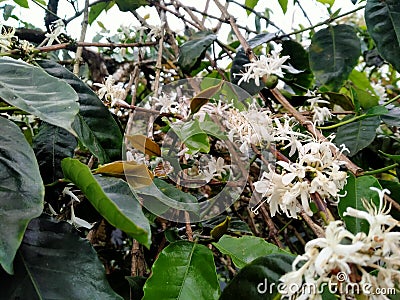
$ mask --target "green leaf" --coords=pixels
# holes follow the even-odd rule
[[[370,190],[370,187],[376,187],[382,189],[378,181],[375,177],[371,176],[363,176],[356,178],[351,174],[349,172],[349,176],[347,179],[347,183],[343,190],[346,196],[341,197],[338,205],[338,211],[340,216],[344,221],[348,230],[355,234],[359,232],[363,232],[368,233],[369,226],[367,221],[364,219],[360,219],[349,216],[343,216],[343,213],[346,211],[347,207],[351,207],[355,209],[365,211],[365,209],[362,203],[361,199],[372,200],[375,204],[379,205],[379,199],[378,194],[374,191]]]
[[[284,14],[286,14],[287,10],[288,0],[278,0]]]
[[[210,115],[205,115],[205,117],[203,121],[201,122],[199,122],[200,128],[209,135],[219,139],[221,140],[225,140],[228,138],[226,133],[224,133],[218,125],[213,121],[211,119],[209,116]]]
[[[393,65],[396,70],[400,72],[400,62],[398,58],[398,55],[400,51],[400,2],[396,0],[387,0],[383,1],[379,0],[368,0],[365,9],[365,19],[368,31],[375,43],[379,52],[383,58]]]
[[[90,7],[88,21],[90,25],[94,22],[101,13],[105,10],[107,11],[109,9],[115,4],[115,1],[106,1],[104,2],[100,2],[95,4]]]
[[[118,6],[121,11],[134,11],[140,7],[149,4],[149,1],[145,0],[115,0]]]
[[[78,300],[91,299],[114,300],[122,298],[113,291],[108,283],[103,265],[99,259],[96,252],[90,244],[88,240],[80,238],[78,234],[71,225],[65,222],[60,222],[45,216],[31,221],[26,232],[20,249],[16,258],[14,276],[7,276],[4,272],[0,272],[1,299],[74,299]]]
[[[41,175],[44,182],[46,184],[52,183],[59,179],[63,178],[63,174],[61,168],[61,159],[68,157],[72,157],[77,144],[75,137],[65,130],[59,127],[43,122],[39,127],[38,133],[33,140],[33,147],[39,166]]]
[[[193,68],[194,70],[204,56],[206,51],[217,38],[217,35],[209,32],[203,31],[205,32],[199,32],[195,35],[194,35],[192,40],[186,42],[182,45],[180,47],[179,55],[178,60],[178,64],[182,69],[186,73],[190,73]]]
[[[0,264],[8,274],[12,274],[13,270],[13,262],[16,252],[20,245],[26,228],[30,220],[40,215],[43,209],[44,193],[44,188],[35,156],[32,149],[19,129],[15,124],[0,116],[0,126],[1,130],[0,139],[0,225]]]
[[[390,108],[388,113],[386,114],[381,116],[381,120],[386,124],[390,126],[399,126],[400,122],[400,108],[398,107],[394,107]]]
[[[233,60],[231,69],[230,74],[230,79],[232,83],[237,84],[241,78],[241,74],[245,71],[244,65],[250,62],[242,47],[240,47],[237,52],[235,57]],[[277,36],[273,33],[264,33],[256,36],[248,41],[249,47],[253,48],[257,47],[274,39]],[[249,94],[254,95],[266,86],[261,82],[259,86],[256,85],[254,80],[250,80],[249,82],[241,82],[240,87],[247,91]]]
[[[134,238],[148,248],[151,243],[151,234],[148,221],[143,214],[139,203],[132,193],[127,183],[121,179],[110,177],[93,176],[89,168],[77,160],[69,158],[65,158],[62,162],[62,169],[66,178],[72,181],[84,194],[95,208],[110,224],[123,231],[130,236]]]
[[[74,119],[79,110],[78,97],[75,91],[67,84],[61,80],[49,75],[40,68],[28,64],[24,62],[8,58],[0,58],[0,97],[8,103],[36,116],[49,123],[63,128],[73,133],[74,132],[71,126]]]
[[[153,183],[149,186],[144,187],[134,190],[140,195],[143,200],[143,205],[147,208],[153,213],[159,215],[164,214],[170,210],[174,213],[180,210],[184,210],[190,212],[190,217],[193,222],[199,218],[200,211],[200,207],[197,200],[194,196],[189,193],[186,193],[178,189],[174,186],[158,178],[154,178]]]
[[[15,3],[24,8],[29,8],[29,5],[27,0],[13,0]]]
[[[292,270],[292,263],[294,259],[294,256],[283,254],[271,254],[256,259],[242,269],[240,271],[229,283],[223,291],[219,300],[241,299],[264,300],[268,300],[279,299],[277,288],[279,284],[279,278],[288,272]]]
[[[79,113],[74,120],[73,127],[83,145],[91,151],[99,160],[101,164],[121,159],[122,143],[123,136],[118,125],[108,110],[94,92],[81,80],[62,66],[52,61],[47,60],[37,61],[41,67],[45,69],[49,74],[61,79],[66,82],[78,93],[80,106]]]
[[[220,289],[216,273],[212,251],[206,247],[202,245],[186,241],[179,241],[168,245],[159,255],[152,268],[152,274],[146,282],[144,288],[144,295],[143,300],[176,299],[180,299],[185,300],[189,299],[208,300],[217,299],[220,293]]]
[[[333,6],[333,5],[335,1],[336,0],[316,0],[319,2],[323,4],[328,4],[330,7]]]
[[[361,50],[360,41],[353,27],[346,25],[339,25],[335,26],[330,26],[315,33],[312,39],[310,49],[310,66],[318,83],[324,85],[332,91],[338,91],[357,63],[360,55]]]
[[[279,248],[275,245],[267,242],[263,239],[258,237],[250,236],[243,236],[239,238],[232,237],[225,234],[218,242],[214,242],[213,245],[222,253],[230,256],[232,260],[236,267],[242,268],[249,263],[258,257],[267,255],[272,254],[289,254],[289,253]]]
[[[350,75],[348,79],[355,85],[354,88],[356,92],[361,106],[365,109],[378,105],[379,99],[370,83],[369,79],[368,78],[364,72],[356,71],[358,70],[353,70]]]
[[[334,140],[336,145],[339,146],[344,143],[350,152],[349,156],[354,156],[357,152],[371,144],[374,139],[376,135],[376,131],[380,124],[380,120],[378,116],[373,116],[375,117],[370,117],[341,126],[338,128],[335,140]]]
[[[382,152],[384,151],[378,150],[379,153],[386,157],[387,157],[395,162],[400,162],[400,155],[393,155]]]
[[[377,116],[384,115],[388,113],[388,109],[384,106],[379,105],[375,106],[374,106],[367,110],[366,113],[367,116]]]
[[[295,41],[291,40],[282,41],[282,45],[283,49],[281,55],[284,56],[288,55],[290,58],[285,64],[289,64],[298,70],[301,70],[302,72],[297,74],[287,73],[284,74],[284,78],[289,81],[287,83],[296,93],[300,93],[304,94],[304,89],[311,88],[313,81],[314,77],[310,68],[309,61],[309,57],[308,53],[301,44]],[[299,86],[303,88],[299,88]]]
[[[166,118],[163,118],[177,135],[182,143],[184,143],[189,150],[188,153],[194,153],[198,152],[208,153],[210,150],[210,146],[208,136],[206,132],[201,129],[199,121],[195,119],[182,123],[173,123],[169,122]]]
[[[254,9],[257,4],[259,0],[245,0],[245,6],[250,7],[248,8]],[[246,10],[248,16],[249,14],[250,16],[251,12],[250,10]]]

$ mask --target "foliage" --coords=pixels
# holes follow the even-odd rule
[[[0,285],[3,297],[9,299],[244,299],[313,298],[316,292],[305,293],[303,288],[333,281],[343,287],[365,284],[399,294],[400,205],[399,198],[400,151],[399,60],[400,5],[394,0],[350,1],[358,8],[348,12],[334,11],[335,0],[316,0],[312,3],[327,13],[326,21],[316,23],[308,1],[273,0],[280,13],[288,18],[295,8],[303,11],[310,24],[293,24],[293,32],[282,32],[267,2],[255,0],[205,1],[202,10],[177,1],[129,0],[95,1],[80,12],[84,1],[68,1],[75,13],[62,21],[57,1],[33,1],[43,7],[45,33],[30,24],[30,2],[25,0],[2,1],[3,20],[0,24],[0,252]],[[83,16],[82,27],[98,24],[102,28],[91,43],[75,40],[67,24]],[[113,11],[125,12],[135,23],[112,32],[98,20]],[[340,298],[375,299],[363,290],[353,293],[324,288],[322,299]],[[232,11],[240,11],[255,24],[241,24]],[[29,13],[20,16],[13,10],[17,6]]]

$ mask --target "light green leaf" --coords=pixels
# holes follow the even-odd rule
[[[387,0],[383,1],[379,0],[368,0],[365,9],[365,19],[368,31],[375,43],[379,52],[383,58],[393,65],[396,70],[400,72],[400,62],[398,58],[400,50],[400,2],[396,0]]]
[[[315,33],[312,39],[310,49],[310,66],[318,83],[324,85],[332,91],[338,91],[357,63],[360,55],[361,50],[360,41],[353,27],[346,25],[339,25],[335,26],[330,26]]]
[[[27,0],[13,0],[15,3],[24,8],[29,8],[29,5]]]
[[[80,106],[79,113],[76,117],[72,126],[83,145],[87,148],[98,158],[100,163],[102,164],[121,159],[122,143],[122,135],[121,130],[109,111],[93,91],[81,80],[65,68],[55,62],[48,60],[37,61],[41,67],[51,75],[61,79],[67,83],[78,93]]]
[[[287,10],[288,0],[278,0],[284,14],[285,14]]]
[[[104,2],[99,2],[95,4],[90,7],[88,21],[90,25],[94,22],[101,13],[105,10],[107,11],[109,9],[115,4],[115,1],[106,1]]]
[[[181,67],[184,72],[189,73],[199,64],[201,60],[204,56],[206,51],[217,38],[217,36],[211,32],[205,31],[203,32],[199,32],[194,35],[192,39],[180,46],[178,61],[178,65]]]
[[[289,253],[279,248],[275,245],[267,242],[263,239],[258,237],[250,236],[243,236],[239,238],[232,237],[225,234],[218,242],[214,242],[213,245],[222,253],[230,256],[232,260],[236,267],[242,268],[249,263],[255,259],[261,256],[278,253],[283,254],[289,254]]]
[[[353,156],[359,151],[371,144],[374,139],[376,135],[376,131],[380,124],[380,120],[378,116],[373,116],[375,117],[370,117],[344,125],[338,128],[335,140],[334,141],[337,146],[339,146],[344,143],[350,152],[348,156]]]
[[[250,7],[248,8],[254,9],[257,4],[259,0],[245,0],[245,6]],[[250,16],[251,12],[250,10],[246,10],[248,16],[249,14]]]
[[[83,193],[94,207],[110,224],[123,231],[130,236],[134,238],[148,248],[151,243],[151,234],[148,221],[143,214],[139,203],[132,193],[127,183],[121,179],[110,177],[93,176],[89,168],[76,159],[67,158],[62,161],[62,167],[65,177],[73,182]]]
[[[49,217],[44,216],[31,221],[26,232],[15,262],[15,276],[6,276],[0,270],[0,286],[2,299],[64,299],[85,300],[90,299],[113,300],[120,300],[124,299],[112,290],[107,280],[104,267],[88,240],[82,239],[70,224],[58,221]]]
[[[198,152],[208,153],[210,150],[210,146],[208,136],[206,132],[201,129],[199,121],[195,119],[182,123],[171,123],[165,118],[162,119],[168,123],[168,124],[179,138],[181,143],[184,143],[189,150],[188,153],[194,153]]]
[[[333,6],[333,5],[335,1],[336,0],[316,0],[319,2],[323,4],[328,4],[330,7]]]
[[[351,207],[355,209],[365,211],[365,209],[362,203],[361,199],[365,199],[368,201],[372,201],[377,205],[379,205],[379,199],[378,194],[374,191],[370,190],[370,187],[376,187],[382,189],[378,181],[375,177],[371,176],[363,176],[356,178],[351,174],[349,172],[349,176],[347,179],[347,183],[343,190],[345,196],[340,198],[338,206],[338,211],[340,216],[344,221],[348,230],[355,234],[359,232],[363,232],[368,233],[369,226],[367,221],[364,219],[360,219],[349,216],[343,216],[343,213],[346,211],[347,207]]]
[[[279,278],[283,275],[292,270],[292,263],[294,259],[294,256],[283,254],[270,254],[256,259],[242,269],[240,271],[228,284],[223,291],[219,300],[243,299],[262,300],[271,300],[280,299],[277,288],[279,284]]]
[[[68,84],[61,80],[49,75],[40,68],[28,64],[22,61],[6,58],[0,58],[0,96],[3,100],[20,109],[32,114],[49,123],[63,128],[73,133],[75,133],[71,126],[79,109],[78,98],[77,94]]]
[[[155,300],[164,299],[185,300],[189,299],[204,300],[209,300],[218,299],[220,292],[212,251],[206,247],[202,245],[186,241],[179,241],[168,245],[159,255],[152,268],[152,274],[146,282],[144,288],[144,295],[143,300]]]
[[[348,79],[354,84],[354,88],[357,94],[360,105],[365,109],[378,105],[379,99],[370,83],[370,82],[367,76],[364,72],[356,71],[358,70],[353,70],[350,74]]]
[[[18,127],[13,123],[5,118],[0,117],[0,126],[1,130],[0,139],[0,238],[0,264],[8,274],[12,274],[13,270],[13,260],[22,240],[25,230],[30,220],[40,215],[43,209],[44,193],[44,188],[35,156],[32,149]]]

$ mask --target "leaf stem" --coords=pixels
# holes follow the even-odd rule
[[[399,164],[398,163],[394,163],[394,164],[387,166],[386,167],[374,170],[362,172],[364,173],[361,175],[373,175],[382,173],[386,171],[388,171],[395,168],[399,166]]]

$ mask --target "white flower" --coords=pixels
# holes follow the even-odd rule
[[[165,22],[164,22],[157,26],[148,25],[150,29],[151,29],[149,33],[148,32],[147,40],[151,40],[152,36],[153,37],[157,39],[161,37],[163,35],[164,31]]]
[[[68,219],[68,223],[77,227],[83,227],[89,229],[90,229],[94,226],[93,225],[82,219],[75,216],[74,209],[73,201],[81,202],[80,201],[76,195],[71,192],[69,187],[65,187],[63,191],[64,196],[65,195],[69,195],[70,196],[72,200],[71,209],[71,217],[69,221]]]
[[[58,37],[62,34],[62,32],[65,27],[63,20],[59,19],[51,23],[54,25],[51,25],[51,32],[45,34],[47,42],[46,46],[49,46],[53,44],[54,40],[61,44],[61,42]]]
[[[233,74],[236,75],[242,75],[241,79],[237,82],[239,86],[243,81],[248,82],[252,79],[254,79],[257,86],[261,85],[260,84],[260,78],[273,74],[282,77],[284,76],[282,69],[284,69],[291,73],[299,73],[303,71],[297,70],[291,66],[285,65],[284,64],[291,56],[284,56],[280,57],[282,49],[282,45],[271,42],[270,43],[274,45],[274,50],[272,50],[270,55],[264,56],[265,55],[260,56],[258,60],[246,64],[243,66],[247,69],[245,73],[241,74]]]
[[[7,30],[0,21],[0,52],[9,50],[10,46],[11,46],[12,40],[14,37],[15,32],[15,28],[11,27]]]
[[[311,105],[307,108],[312,111],[313,115],[313,123],[317,125],[321,125],[332,117],[332,114],[328,107],[323,106],[322,108],[319,104],[329,104],[329,102],[320,98],[321,97],[315,97],[307,100],[307,102]],[[313,93],[309,92],[305,95],[310,96],[315,96]]]
[[[99,98],[102,99],[105,97],[106,99],[111,98],[112,92],[112,88],[115,82],[113,76],[109,75],[106,79],[105,84],[97,83],[92,84],[101,88],[97,91],[97,93]]]

